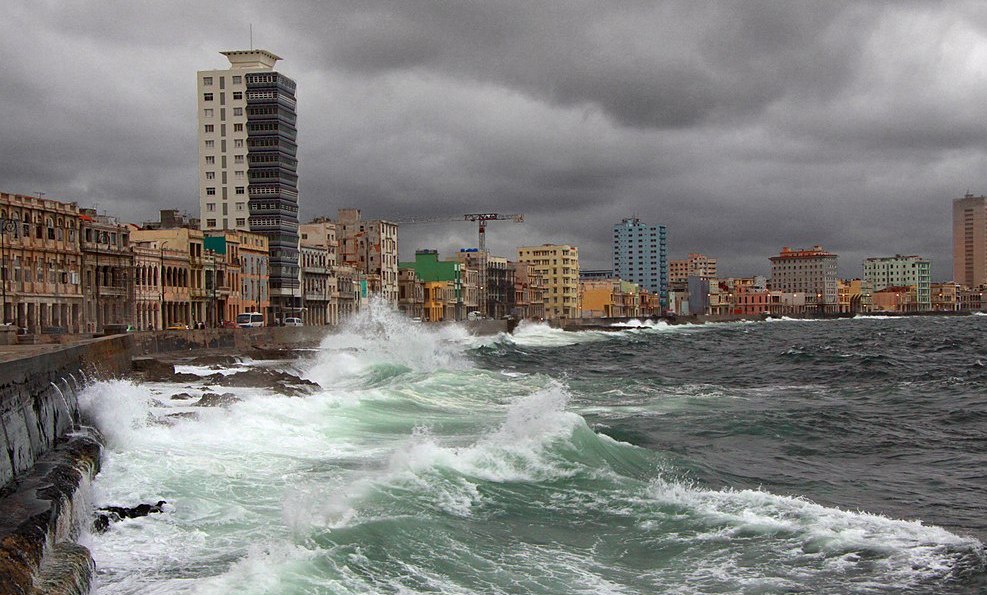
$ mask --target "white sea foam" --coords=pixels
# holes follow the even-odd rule
[[[414,322],[379,300],[373,300],[368,308],[346,321],[336,333],[329,335],[322,341],[319,352],[305,373],[305,377],[328,388],[339,382],[352,381],[379,365],[396,365],[420,372],[431,372],[444,369],[463,369],[471,366],[464,354],[472,337],[464,327],[455,324],[429,326]]]
[[[538,347],[557,347],[574,345],[582,343],[606,340],[608,333],[600,331],[584,331],[574,332],[552,327],[545,323],[537,323],[522,321],[511,334],[501,336],[502,340],[511,343],[521,346]]]
[[[360,511],[364,500],[395,486],[414,487],[414,492],[429,498],[435,508],[455,516],[470,516],[472,507],[481,501],[476,482],[528,482],[562,478],[572,475],[577,469],[550,454],[550,447],[558,441],[568,439],[577,427],[585,423],[580,416],[565,410],[570,395],[558,384],[548,389],[518,398],[507,410],[502,423],[470,445],[460,446],[445,444],[426,427],[420,426],[404,441],[393,448],[383,469],[356,475],[341,485],[303,487],[294,490],[283,512],[287,524],[297,531],[303,531],[308,527],[340,528],[367,520]]]
[[[796,557],[812,558],[821,554],[835,566],[854,566],[863,555],[868,558],[867,563],[879,566],[884,576],[900,584],[908,584],[943,576],[961,556],[969,554],[983,556],[983,545],[974,538],[959,536],[939,527],[923,525],[920,521],[893,520],[879,515],[830,508],[799,498],[783,496],[755,490],[707,490],[660,479],[652,482],[651,495],[656,501],[681,507],[684,513],[706,526],[706,532],[689,535],[688,540],[730,541],[763,538],[788,542]]]

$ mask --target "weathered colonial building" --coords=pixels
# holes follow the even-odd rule
[[[82,209],[80,213],[81,231],[81,249],[83,258],[85,294],[84,306],[88,332],[103,332],[106,326],[125,327],[133,323],[134,299],[134,255],[131,250],[129,237],[130,227],[118,222],[116,218],[97,214],[96,209]]]
[[[83,268],[79,237],[80,219],[76,203],[64,203],[40,197],[0,193],[0,309],[0,321],[18,326],[30,334],[73,332],[85,332],[89,326],[84,309],[84,293],[88,289],[83,285],[82,272]]]

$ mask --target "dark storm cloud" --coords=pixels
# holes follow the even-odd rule
[[[977,3],[859,2],[338,2],[254,3],[117,1],[96,3],[24,2],[5,9],[6,33],[1,37],[0,189],[71,200],[137,221],[152,218],[160,208],[198,209],[194,72],[226,65],[219,51],[247,47],[249,25],[254,24],[254,43],[286,58],[278,69],[298,81],[301,209],[303,217],[331,214],[339,207],[356,206],[372,217],[455,216],[479,210],[526,214],[525,224],[491,223],[488,242],[495,251],[512,256],[517,245],[562,242],[577,244],[586,267],[609,267],[610,226],[628,215],[667,225],[673,258],[697,250],[717,257],[727,274],[767,273],[769,257],[781,247],[820,244],[840,254],[843,274],[858,274],[862,257],[913,252],[933,257],[935,278],[950,276],[950,199],[967,192],[985,193],[987,123],[982,102],[987,87],[987,11]],[[448,251],[475,244],[475,224],[450,222],[401,228],[402,259],[421,246]]]

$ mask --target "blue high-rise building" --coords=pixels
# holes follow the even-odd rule
[[[635,283],[660,296],[662,306],[667,308],[668,288],[667,228],[661,225],[651,226],[644,224],[637,218],[624,218],[622,222],[613,226],[613,273],[623,280]]]

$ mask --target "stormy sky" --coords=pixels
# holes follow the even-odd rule
[[[78,202],[134,222],[153,219],[161,207],[198,211],[195,71],[227,66],[219,51],[249,48],[250,41],[283,57],[277,69],[298,82],[300,204],[302,220],[354,205],[370,217],[452,217],[471,212],[524,213],[525,223],[497,222],[489,226],[488,245],[496,253],[514,257],[517,245],[553,242],[579,245],[583,268],[609,268],[611,226],[625,216],[667,225],[672,258],[698,251],[719,258],[723,275],[768,274],[768,258],[782,247],[821,245],[839,254],[842,276],[859,276],[862,258],[900,253],[931,257],[934,279],[951,278],[951,198],[987,192],[987,5],[981,2],[684,1],[350,2],[56,2],[16,0],[5,6],[0,48],[0,190]],[[448,222],[401,226],[401,253],[406,260],[420,247],[448,251],[476,245],[476,224]]]

